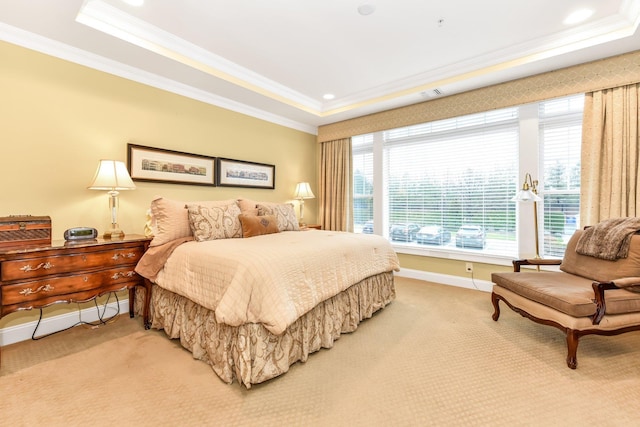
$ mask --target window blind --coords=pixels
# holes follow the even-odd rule
[[[365,225],[369,222],[371,226],[370,232],[374,231],[371,223],[373,219],[373,135],[369,134],[352,138],[352,152],[353,182],[353,206],[354,232],[362,232]]]
[[[440,245],[445,247],[498,253],[513,252],[515,247],[515,205],[510,199],[515,195],[518,160],[518,108],[509,108],[392,130],[384,133],[385,174],[384,179],[388,193],[387,215],[391,229],[398,224],[415,224],[418,228],[440,226],[452,239]],[[461,240],[457,233],[464,226],[479,227],[478,239]],[[407,244],[419,244],[411,240]]]
[[[574,230],[579,227],[580,155],[583,94],[538,103],[533,109],[535,125],[521,125],[532,121],[531,106],[509,108],[404,127],[353,137],[354,193],[354,231],[373,232],[373,211],[382,212],[381,232],[399,248],[426,249],[458,254],[463,257],[466,253],[513,258],[518,255],[516,202],[512,200],[522,184],[517,178],[527,172],[539,178],[538,192],[543,201],[538,203],[539,221],[540,253],[546,256],[561,257]],[[532,170],[531,158],[519,159],[520,144],[537,144],[538,161],[537,170]],[[419,239],[420,230],[440,233],[442,239]],[[383,189],[374,189],[374,182],[382,183]],[[527,223],[521,227],[532,227]]]
[[[568,240],[576,229],[580,227],[579,211],[580,207],[580,166],[582,122],[584,94],[541,102],[539,106],[539,114],[540,158],[543,177],[540,187],[540,194],[543,199],[543,221],[542,254],[551,257],[562,257]]]

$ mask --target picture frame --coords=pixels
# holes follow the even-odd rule
[[[275,165],[223,158],[217,157],[217,186],[258,188],[271,189],[275,189]]]
[[[134,181],[211,186],[216,186],[216,157],[188,153],[145,146],[129,143],[128,148],[127,165],[131,177]]]

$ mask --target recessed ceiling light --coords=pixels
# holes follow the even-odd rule
[[[328,93],[323,95],[323,99],[327,100],[331,100],[335,98],[335,95],[333,94]]]
[[[372,14],[376,10],[375,5],[367,3],[360,5],[357,9],[359,14],[365,16]]]
[[[586,20],[593,15],[594,11],[590,9],[580,9],[570,14],[563,22],[566,25],[573,25],[582,22]]]
[[[144,0],[121,0],[125,3],[131,6],[138,7],[139,7],[143,6],[144,2]]]

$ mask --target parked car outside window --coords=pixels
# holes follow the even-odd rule
[[[456,234],[456,247],[462,247],[464,248],[469,247],[480,248],[484,248],[486,244],[486,237],[484,229],[480,226],[474,225],[462,225]]]
[[[416,224],[412,223],[400,223],[392,225],[390,232],[390,236],[391,240],[396,240],[401,241],[410,242],[414,240],[418,231],[420,230],[420,226]]]
[[[432,244],[443,245],[451,240],[451,233],[442,227],[438,225],[428,225],[421,228],[416,235],[416,239],[417,243],[426,244]]]
[[[373,234],[373,221],[367,221],[364,226],[362,230],[362,233],[367,234]]]

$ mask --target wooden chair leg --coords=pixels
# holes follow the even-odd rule
[[[499,300],[498,296],[494,293],[492,291],[491,298],[494,309],[494,312],[492,316],[493,321],[497,321],[500,315]]]
[[[567,333],[567,346],[568,352],[566,361],[568,367],[572,369],[576,369],[577,365],[577,349],[579,341],[580,336],[577,331],[568,328]]]

